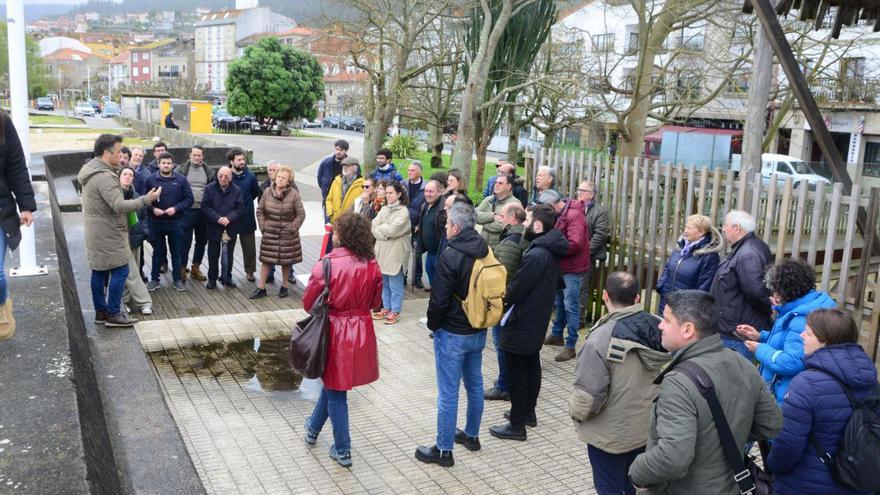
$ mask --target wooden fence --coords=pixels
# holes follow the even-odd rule
[[[591,304],[592,314],[596,317],[604,311],[600,296],[605,277],[613,270],[623,270],[636,274],[642,288],[653,288],[684,227],[686,216],[697,213],[709,216],[720,230],[726,212],[733,209],[749,211],[757,221],[756,235],[769,245],[777,261],[787,256],[803,259],[816,267],[818,288],[831,294],[840,306],[851,311],[862,331],[862,344],[876,360],[880,311],[876,295],[880,289],[880,256],[869,257],[868,253],[880,249],[872,244],[879,220],[880,189],[854,185],[850,195],[844,195],[842,184],[815,187],[792,183],[792,178],[763,180],[760,175],[738,174],[720,169],[684,167],[640,159],[619,158],[613,163],[606,157],[544,150],[526,161],[527,186],[531,186],[537,167],[547,165],[556,171],[556,189],[565,196],[575,197],[578,184],[584,180],[592,180],[597,184],[598,200],[609,208],[611,236],[608,258],[595,272]],[[864,236],[855,228],[859,204],[868,210],[868,231]],[[646,307],[655,310],[659,298],[653,290],[646,290],[643,299]]]

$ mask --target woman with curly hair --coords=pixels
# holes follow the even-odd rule
[[[333,250],[326,255],[331,265],[329,297],[327,303],[330,321],[329,340],[325,368],[322,376],[323,388],[313,411],[306,423],[304,441],[309,445],[314,445],[328,417],[332,423],[334,444],[330,447],[330,457],[346,468],[352,466],[347,393],[352,387],[370,384],[379,378],[377,345],[370,310],[380,305],[382,289],[382,275],[374,255],[370,221],[354,212],[344,212],[333,224]],[[304,309],[308,312],[325,287],[322,261],[318,261],[313,268],[303,298]]]
[[[377,259],[382,272],[383,279],[382,310],[373,312],[372,317],[377,320],[383,320],[387,326],[396,323],[399,319],[404,297],[404,270],[411,252],[411,223],[407,206],[406,188],[399,182],[391,181],[385,188],[386,204],[372,221],[372,233],[376,240],[375,247]]]
[[[810,313],[817,309],[837,307],[835,302],[828,294],[815,290],[816,279],[813,267],[802,260],[784,259],[768,269],[765,275],[764,282],[771,294],[770,301],[776,314],[776,319],[771,329],[759,331],[750,325],[739,325],[736,329],[737,334],[745,340],[745,346],[756,356],[763,377],[776,397],[778,403],[782,404],[786,390],[792,378],[804,369],[804,341],[801,336]]]

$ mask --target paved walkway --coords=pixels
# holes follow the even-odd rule
[[[473,453],[458,447],[455,451],[456,465],[448,470],[414,460],[415,446],[435,441],[436,397],[433,347],[426,328],[418,320],[425,312],[427,300],[407,300],[401,321],[393,326],[377,325],[381,372],[378,382],[354,390],[349,396],[354,467],[350,470],[340,467],[327,456],[333,433],[329,421],[316,446],[308,447],[302,441],[304,421],[313,409],[317,384],[288,373],[286,365],[286,338],[294,321],[304,315],[302,309],[141,322],[136,332],[155,367],[156,376],[207,492],[220,494],[287,493],[592,493],[591,473],[584,444],[578,441],[566,409],[575,362],[559,363],[551,360],[558,348],[546,348],[542,353],[544,376],[537,414],[539,426],[530,430],[527,442],[500,441],[487,433],[489,427],[500,422],[509,402],[486,402],[481,430],[482,451]],[[489,337],[482,368],[487,381],[496,377],[497,366]],[[458,424],[463,425],[465,397],[462,389]]]

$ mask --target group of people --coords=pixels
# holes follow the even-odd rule
[[[291,266],[303,260],[299,231],[305,219],[305,210],[294,180],[293,170],[276,162],[267,163],[269,178],[261,184],[247,166],[245,152],[239,148],[232,148],[226,154],[227,164],[216,169],[205,162],[204,149],[197,145],[191,147],[188,161],[177,165],[163,142],[157,142],[152,148],[153,160],[145,163],[145,151],[139,147],[125,148],[121,136],[105,134],[96,139],[93,159],[84,165],[77,176],[81,185],[87,254],[92,271],[91,286],[96,315],[94,323],[114,327],[131,326],[136,321],[127,309],[137,308],[141,314],[152,314],[151,292],[161,289],[160,275],[170,267],[174,290],[187,291],[187,278],[206,283],[207,289],[216,289],[218,283],[228,288],[236,287],[232,274],[235,244],[241,242],[247,280],[258,286],[249,297],[255,299],[267,296],[266,284],[274,282],[275,266],[281,267],[281,287],[277,297],[289,296],[289,284],[293,279]],[[150,277],[143,275],[143,241],[149,242],[153,249]],[[256,232],[258,225],[262,234],[259,253],[260,271],[256,276]],[[225,243],[226,256],[221,274],[220,258]],[[200,269],[207,250],[207,275]]]
[[[593,325],[579,354],[574,352],[595,260],[605,259],[609,211],[597,203],[595,183],[587,181],[578,186],[578,199],[565,199],[553,188],[553,169],[539,169],[530,201],[524,205],[516,195],[517,178],[504,163],[491,182],[491,193],[476,207],[454,186],[434,176],[418,189],[423,200],[407,225],[399,203],[422,179],[418,163],[407,178],[384,183],[384,197],[370,190],[387,178],[360,178],[357,166],[340,174],[361,187],[349,204],[334,203],[334,245],[332,286],[353,295],[330,305],[332,343],[328,359],[331,378],[306,425],[306,442],[313,445],[328,417],[335,427],[331,456],[346,467],[352,464],[345,390],[378,379],[378,357],[369,312],[375,319],[377,304],[393,314],[394,287],[404,275],[404,254],[414,236],[414,253],[423,252],[431,293],[426,319],[433,338],[438,392],[437,435],[433,445],[417,447],[415,457],[423,462],[452,467],[454,444],[478,451],[484,400],[510,400],[503,422],[489,428],[489,434],[504,440],[527,440],[529,428],[537,427],[536,407],[541,387],[540,351],[545,344],[563,344],[557,359],[578,358],[569,408],[579,438],[585,442],[598,493],[739,493],[735,473],[725,457],[710,407],[690,373],[694,365],[709,378],[734,439],[745,454],[752,441],[761,442],[777,493],[863,493],[838,484],[811,444],[813,437],[833,456],[852,411],[848,395],[858,402],[873,394],[878,379],[872,359],[858,346],[858,330],[852,317],[827,294],[816,290],[814,267],[793,258],[774,263],[768,246],[755,235],[756,222],[746,211],[729,211],[720,232],[702,214],[688,217],[678,245],[662,271],[655,288],[660,296],[659,315],[648,312],[640,302],[642,291],[634,274],[618,271],[608,275],[601,298],[608,312]],[[500,375],[491,388],[483,389],[482,360],[487,328],[474,328],[463,308],[474,263],[493,252],[508,274],[503,319],[493,330]],[[397,237],[397,263],[384,267],[380,253]],[[456,428],[460,384],[468,395],[464,426]],[[322,289],[323,272],[316,265],[307,291],[313,299]],[[345,268],[351,262],[358,266],[357,274]],[[385,294],[392,283],[391,308]],[[730,251],[721,256],[725,241]]]

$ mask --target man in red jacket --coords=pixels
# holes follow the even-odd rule
[[[589,234],[585,219],[585,206],[583,202],[575,199],[563,199],[559,192],[551,189],[540,193],[539,202],[552,206],[557,214],[556,229],[563,233],[569,244],[568,251],[561,261],[561,269],[563,274],[564,288],[558,291],[555,300],[556,314],[551,333],[545,340],[545,345],[565,345],[555,358],[556,361],[561,362],[575,358],[576,354],[574,349],[577,342],[580,325],[579,296],[583,275],[590,267]],[[563,339],[562,333],[567,323],[568,329],[567,337]]]

